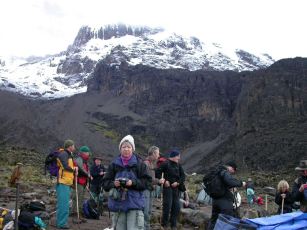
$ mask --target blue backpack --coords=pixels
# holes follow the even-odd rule
[[[60,148],[56,151],[49,153],[45,160],[45,176],[47,171],[48,171],[51,177],[57,177],[58,175],[59,168],[57,164],[57,160],[59,153],[65,150]]]
[[[96,202],[92,199],[88,199],[84,201],[83,206],[83,212],[86,218],[91,219],[99,219],[99,211],[98,211]]]

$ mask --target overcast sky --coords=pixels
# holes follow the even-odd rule
[[[307,0],[302,0],[165,0],[0,0],[0,55],[16,55],[20,56],[53,54],[65,50],[73,41],[81,25],[101,25],[118,22],[135,25],[160,26],[180,34],[196,36],[205,41],[211,41],[230,46],[246,49],[246,51],[267,53],[276,59],[299,56],[307,57],[307,32],[306,28],[307,16]]]

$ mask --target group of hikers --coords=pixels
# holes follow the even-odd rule
[[[177,229],[177,220],[180,210],[180,198],[186,193],[185,180],[185,173],[180,163],[180,152],[176,150],[170,150],[167,159],[160,156],[159,147],[151,146],[148,151],[148,155],[145,160],[135,153],[135,146],[134,139],[131,135],[127,135],[119,142],[119,155],[115,157],[106,170],[101,163],[101,157],[93,157],[94,163],[89,169],[88,162],[90,155],[90,149],[86,146],[82,146],[77,157],[73,158],[75,147],[73,140],[65,140],[64,145],[64,150],[58,157],[59,169],[56,188],[57,198],[56,224],[58,229],[69,229],[68,222],[71,187],[77,177],[78,198],[78,203],[82,204],[86,190],[90,184],[90,193],[97,202],[102,191],[108,192],[108,207],[112,217],[112,227],[119,230],[140,229],[150,229],[150,220],[155,192],[157,187],[161,188],[162,199],[162,206],[161,229]],[[232,160],[214,169],[220,181],[214,181],[211,176],[210,183],[204,183],[210,193],[210,186],[214,186],[210,195],[212,199],[212,215],[208,229],[213,229],[220,213],[232,216],[236,216],[234,205],[234,188],[245,187],[247,194],[247,199],[250,206],[255,200],[253,183],[250,178],[245,182],[232,177],[237,170],[237,165]],[[307,195],[307,160],[302,160],[296,170],[301,172],[300,176],[296,179],[291,194],[287,182],[283,180],[279,183],[275,201],[279,206],[279,213],[291,212],[294,201],[300,201],[302,211],[306,211]],[[76,210],[75,204],[72,210]],[[78,210],[82,213],[82,209]]]
[[[111,214],[112,228],[118,230],[150,229],[150,222],[153,202],[159,188],[162,199],[162,215],[160,219],[161,229],[177,229],[177,222],[182,200],[184,207],[189,207],[189,201],[183,197],[188,197],[185,185],[185,173],[180,163],[180,152],[175,149],[169,151],[167,158],[160,155],[159,147],[151,146],[145,159],[135,153],[135,146],[134,139],[131,135],[127,135],[119,142],[119,155],[115,157],[106,169],[102,164],[102,158],[98,156],[93,157],[89,146],[81,146],[74,156],[76,150],[74,141],[67,139],[56,159],[57,171],[56,175],[57,179],[56,188],[57,201],[56,210],[56,228],[61,229],[70,229],[68,222],[69,215],[78,215],[78,220],[87,221],[81,217],[86,217],[82,205],[85,200],[85,191],[89,192],[92,200],[97,204],[103,199],[107,199],[108,207]],[[220,213],[237,217],[235,201],[237,188],[244,187],[246,192],[247,202],[251,207],[256,200],[254,186],[250,177],[247,182],[236,179],[233,175],[237,170],[237,164],[233,161],[229,161],[222,165],[219,165],[209,172],[203,179],[205,191],[212,197],[212,213],[208,229],[214,229]],[[295,180],[292,192],[289,191],[289,184],[284,180],[280,181],[276,195],[275,201],[279,206],[278,213],[292,212],[293,204],[296,201],[300,202],[300,208],[303,212],[307,212],[307,160],[301,160],[299,165],[295,170],[300,171],[300,176]],[[103,192],[107,193],[108,197],[103,197]],[[91,165],[88,159],[94,159]],[[75,188],[75,192],[71,193],[71,188]],[[71,198],[74,204],[70,207]]]
[[[153,200],[156,193],[157,187],[161,188],[163,212],[161,220],[161,229],[167,228],[176,229],[178,216],[180,211],[180,195],[186,191],[185,184],[185,174],[183,169],[179,162],[181,153],[177,150],[171,150],[167,159],[160,157],[160,152],[159,148],[155,146],[151,146],[148,151],[148,156],[144,159],[135,153],[135,146],[134,139],[131,135],[127,135],[119,142],[119,155],[115,157],[106,170],[101,164],[101,158],[97,157],[93,157],[94,163],[90,168],[88,162],[91,152],[88,146],[80,146],[77,157],[72,154],[76,151],[74,141],[68,139],[64,143],[64,149],[58,156],[58,171],[56,189],[57,198],[56,221],[56,227],[59,229],[69,229],[68,222],[69,215],[76,211],[82,214],[82,208],[77,209],[76,205],[81,204],[84,200],[84,194],[87,189],[97,203],[102,190],[108,193],[108,208],[111,213],[112,223],[112,227],[119,230],[138,229],[150,229],[150,223]],[[71,187],[75,187],[77,192],[72,194],[73,199],[79,202],[73,202],[72,212],[70,212],[69,202],[71,197]],[[159,168],[157,163],[160,159],[160,163]]]

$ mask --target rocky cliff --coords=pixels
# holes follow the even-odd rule
[[[118,153],[117,145],[121,137],[129,133],[135,137],[138,152],[144,153],[149,145],[159,145],[164,152],[173,147],[183,150],[182,161],[187,170],[202,172],[218,162],[235,158],[241,167],[251,169],[268,171],[296,165],[299,159],[306,156],[307,107],[307,59],[297,58],[279,61],[267,69],[250,72],[216,71],[193,71],[173,69],[161,69],[140,65],[132,66],[124,62],[118,65],[110,64],[108,58],[98,63],[93,74],[89,80],[87,93],[68,98],[48,101],[30,100],[11,93],[1,92],[0,109],[0,135],[2,144],[19,145],[44,151],[61,144],[64,139],[72,138],[80,145],[87,144],[91,146],[95,153],[103,155],[109,159]]]

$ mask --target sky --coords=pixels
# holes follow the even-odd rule
[[[14,55],[19,56],[28,56],[33,55],[38,56],[58,53],[67,49],[68,45],[72,44],[81,26],[86,25],[93,25],[98,26],[113,23],[122,23],[134,25],[143,25],[163,28],[184,35],[197,37],[204,41],[220,43],[225,46],[241,48],[251,52],[267,53],[277,60],[283,58],[300,56],[307,57],[307,32],[306,28],[307,16],[307,0],[301,0],[107,0],[1,0],[0,5],[0,56]]]

